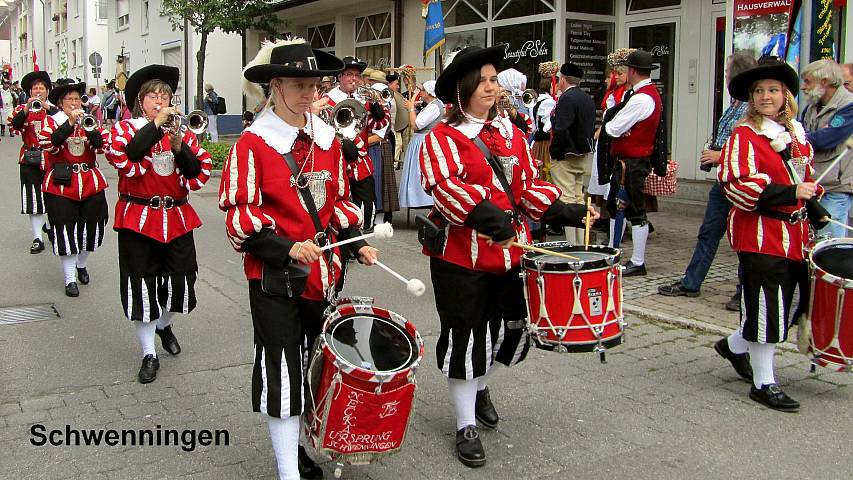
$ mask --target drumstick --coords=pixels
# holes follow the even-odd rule
[[[407,285],[407,292],[415,296],[422,296],[426,288],[423,282],[416,278],[408,279],[403,276],[381,262],[377,260],[374,263]]]
[[[329,250],[335,247],[351,243],[374,236],[378,239],[385,239],[393,237],[393,226],[389,223],[383,223],[375,226],[374,228],[374,232],[365,234],[330,244],[321,248],[321,251]]]
[[[589,244],[590,233],[590,229],[591,211],[590,212],[591,204],[591,196],[587,196],[587,206],[585,230],[585,241],[584,245],[586,250],[588,250]]]
[[[843,227],[848,230],[853,231],[853,227],[849,226],[846,224],[842,222],[829,218],[827,218],[828,221],[835,224],[840,226]]]
[[[557,252],[538,247],[532,245],[528,245],[513,241],[511,245],[522,249],[555,256],[562,258],[579,261],[580,258],[569,255],[559,252]],[[492,238],[479,232],[478,237],[486,239],[490,239]]]

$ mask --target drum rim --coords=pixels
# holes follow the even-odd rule
[[[387,318],[373,314],[344,315],[331,324],[328,329],[321,333],[325,340],[325,335],[333,335],[335,329],[344,323],[344,321],[359,317],[362,318],[370,318],[375,320],[382,321],[392,326],[399,332],[404,334],[409,341],[408,344],[409,349],[408,354],[408,359],[402,366],[389,370],[374,370],[356,365],[343,356],[330,342],[326,341],[326,343],[336,358],[348,366],[377,375],[386,375],[395,374],[408,368],[417,359],[416,350],[412,344],[413,340],[406,330],[399,325]]]
[[[823,240],[812,245],[809,251],[809,256],[808,260],[809,266],[813,271],[821,273],[816,276],[816,280],[820,280],[829,283],[841,286],[846,289],[853,289],[853,280],[828,272],[815,261],[815,255],[821,251],[829,247],[839,245],[851,245],[853,248],[853,239],[844,237],[845,238],[831,238]]]
[[[537,260],[531,258],[535,255],[547,255],[542,253],[530,251],[522,254],[520,261],[523,268],[527,270],[535,271],[568,273],[581,272],[593,272],[611,268],[619,265],[622,251],[618,248],[601,245],[590,245],[590,252],[601,253],[612,257],[612,263],[608,263],[608,259],[606,258],[588,261],[570,261],[558,263],[542,263],[542,268],[537,268]],[[567,241],[555,241],[551,242],[537,243],[534,246],[547,249],[557,247],[573,246],[583,250],[581,245],[574,245]],[[580,264],[581,268],[576,269],[571,266],[576,264]],[[595,266],[591,268],[582,268],[586,265]],[[558,253],[572,253],[570,251]]]

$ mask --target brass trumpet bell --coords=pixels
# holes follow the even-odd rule
[[[41,111],[44,107],[44,106],[43,102],[37,99],[30,104],[30,111],[33,112],[37,112]]]
[[[85,114],[80,120],[80,125],[84,131],[89,132],[93,131],[97,126],[97,121],[95,117],[89,114]]]
[[[337,135],[347,139],[352,140],[358,135],[366,124],[367,115],[367,111],[362,103],[354,99],[347,99],[336,104],[331,113],[331,123],[335,130]]]

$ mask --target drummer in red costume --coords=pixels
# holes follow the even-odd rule
[[[345,67],[343,71],[338,75],[339,85],[325,94],[322,98],[328,99],[327,105],[332,108],[340,102],[349,98],[354,98],[364,103],[365,107],[369,113],[366,124],[359,135],[354,141],[342,140],[344,151],[344,157],[348,164],[347,170],[350,180],[350,189],[353,202],[361,208],[366,229],[372,230],[374,213],[375,191],[375,179],[373,175],[373,163],[368,154],[368,145],[379,142],[383,138],[376,132],[383,132],[390,121],[390,110],[381,102],[374,102],[356,95],[357,88],[363,84],[362,73],[367,67],[366,63],[359,59],[351,56],[347,56],[342,59]]]
[[[90,281],[87,265],[88,255],[102,245],[108,213],[108,207],[104,192],[107,182],[97,163],[96,154],[102,154],[109,142],[108,133],[101,128],[93,118],[91,126],[84,129],[81,123],[85,113],[82,107],[81,96],[85,93],[86,83],[76,83],[70,79],[61,79],[49,94],[49,101],[62,109],[45,120],[44,126],[39,135],[41,146],[45,153],[45,178],[42,186],[47,212],[52,229],[53,253],[61,258],[64,276],[65,294],[70,297],[79,297],[78,283],[85,285]]]
[[[160,365],[154,345],[155,332],[159,335],[164,349],[174,356],[182,351],[171,327],[175,313],[190,313],[196,306],[195,283],[198,271],[193,230],[201,226],[201,220],[188,202],[189,192],[201,189],[209,179],[212,165],[210,154],[201,147],[195,134],[188,130],[181,132],[169,118],[179,111],[170,105],[180,76],[179,68],[157,64],[139,68],[126,82],[125,94],[134,118],[114,124],[108,158],[119,173],[118,200],[116,205],[114,229],[118,232],[120,295],[125,316],[135,323],[142,350],[143,361],[138,376],[140,383],[148,383],[154,380]]]
[[[723,150],[718,178],[726,196],[733,204],[728,221],[728,237],[743,269],[743,293],[741,299],[741,326],[734,334],[717,342],[715,350],[730,361],[738,374],[753,383],[749,395],[751,399],[773,409],[789,412],[798,410],[800,404],[784,393],[776,382],[773,369],[775,345],[786,340],[789,327],[805,309],[809,296],[807,267],[804,258],[804,247],[810,240],[809,222],[818,229],[827,223],[827,212],[817,202],[824,188],[812,181],[812,146],[807,142],[803,126],[794,119],[796,112],[794,102],[799,83],[796,72],[783,60],[770,57],[759,60],[757,66],[734,77],[729,84],[729,92],[735,99],[750,103],[743,123],[735,129]],[[800,301],[796,308],[792,305],[794,293],[798,288]]]
[[[476,424],[478,420],[484,427],[495,428],[499,420],[486,385],[487,378],[499,364],[510,366],[524,360],[529,347],[525,328],[527,312],[519,270],[520,248],[511,246],[512,241],[530,243],[530,236],[521,215],[559,225],[582,226],[587,207],[560,202],[560,190],[552,184],[539,180],[524,133],[496,111],[495,103],[500,92],[496,72],[503,60],[504,44],[488,48],[469,47],[459,52],[438,78],[435,89],[437,98],[454,105],[445,117],[424,139],[421,160],[424,188],[434,197],[436,210],[431,217],[446,219],[446,246],[426,243],[424,253],[431,256],[430,265],[441,329],[436,351],[439,368],[448,379],[450,394],[456,413],[456,449],[459,460],[468,467],[482,467],[486,460]],[[598,219],[598,213],[592,208],[591,219]],[[480,233],[492,239],[479,238]]]
[[[30,254],[37,254],[45,249],[42,233],[45,222],[45,206],[41,188],[44,178],[43,163],[44,159],[38,135],[44,125],[46,119],[50,114],[47,101],[48,93],[52,85],[50,77],[46,71],[35,71],[27,74],[21,79],[21,87],[29,96],[27,103],[15,107],[7,121],[10,128],[10,136],[21,135],[23,140],[18,159],[21,187],[21,213],[29,216],[32,230],[33,241],[30,247]],[[43,106],[38,112],[31,108],[34,101],[40,101]]]
[[[350,201],[344,156],[334,129],[309,111],[321,77],[339,73],[344,67],[344,62],[330,54],[312,48],[303,38],[264,44],[255,58],[244,69],[244,92],[251,98],[263,101],[262,85],[269,84],[270,97],[264,109],[231,149],[223,169],[219,205],[226,213],[226,232],[234,248],[242,253],[254,329],[255,357],[252,379],[252,409],[265,415],[281,479],[322,478],[322,472],[299,445],[299,417],[303,412],[303,353],[311,348],[322,327],[324,312],[341,281],[341,251],[337,248],[321,252],[321,245],[358,235],[362,219],[360,209]],[[363,263],[371,264],[377,259],[377,250],[361,240],[345,246]]]

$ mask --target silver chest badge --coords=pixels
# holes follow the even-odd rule
[[[326,187],[326,181],[331,178],[331,173],[325,170],[315,172],[308,172],[301,174],[302,180],[299,185],[292,175],[291,178],[291,186],[297,186],[300,188],[308,188],[316,207],[318,211],[324,207],[327,198]],[[308,209],[301,194],[298,194],[299,200],[303,207],[308,211]]]
[[[497,159],[502,168],[508,184],[511,185],[513,180],[513,174],[514,166],[519,165],[519,159],[515,156],[496,156]],[[501,185],[496,176],[493,182],[497,185]]]
[[[167,151],[152,155],[152,163],[155,173],[161,176],[169,176],[174,172],[175,168],[174,156],[171,151]]]
[[[82,137],[69,137],[66,143],[69,153],[74,156],[78,157],[82,156],[85,152],[85,139]]]

